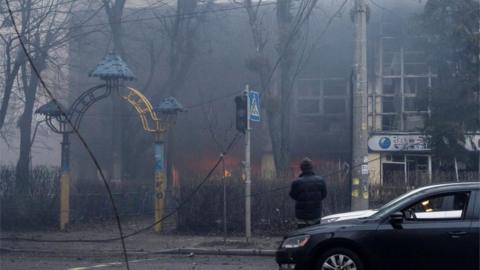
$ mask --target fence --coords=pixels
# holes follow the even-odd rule
[[[0,225],[2,229],[34,229],[57,226],[59,209],[59,172],[57,168],[39,167],[32,169],[28,194],[20,198],[15,193],[15,176],[13,167],[0,167]],[[177,229],[182,232],[197,233],[219,233],[223,231],[223,184],[222,177],[218,175],[208,180],[191,198],[187,197],[196,189],[202,177],[184,177],[174,199],[177,203],[188,200],[184,207],[180,208],[177,217]],[[271,233],[280,234],[294,227],[294,203],[288,195],[291,179],[287,178],[268,180],[257,177],[252,177],[252,227],[254,232],[265,234]],[[94,184],[78,183],[73,187],[71,197],[71,223],[93,223],[114,219],[111,203],[102,183]],[[153,187],[149,185],[128,184],[113,188],[113,196],[121,219],[144,217],[151,218],[153,214]],[[326,178],[328,195],[323,204],[323,215],[348,211],[350,207],[350,185],[348,176],[341,172],[335,165],[320,168],[320,174],[329,174]],[[242,233],[244,229],[245,183],[240,177],[227,177],[226,182],[227,226],[230,233]],[[402,184],[398,185],[370,186],[370,207],[375,208],[396,197],[416,187],[404,185],[402,178],[395,182]],[[442,182],[446,179],[452,179],[450,174],[436,173],[435,182]],[[476,175],[462,175],[467,179],[476,180]]]
[[[280,178],[273,180],[269,180],[258,177],[252,177],[252,228],[254,232],[265,234],[272,233],[283,233],[295,227],[294,210],[294,202],[288,195],[292,178]],[[217,233],[223,231],[223,182],[221,177],[214,177],[193,197],[187,207],[180,209],[178,217],[178,227],[179,231],[210,233]],[[326,178],[328,195],[323,204],[323,215],[347,211],[350,205],[349,186],[349,180],[338,168],[336,164],[331,164],[319,168],[320,174],[330,174]],[[227,195],[227,225],[229,233],[240,233],[244,231],[245,209],[245,183],[240,177],[227,177],[226,181]],[[190,194],[198,183],[192,178],[183,179],[180,195]],[[337,174],[331,174],[338,170]]]
[[[57,224],[59,207],[58,192],[59,171],[55,168],[37,167],[31,170],[28,188],[25,194],[20,195],[16,194],[15,187],[15,172],[14,168],[4,166],[0,168],[0,224],[1,228],[16,229],[49,227]]]

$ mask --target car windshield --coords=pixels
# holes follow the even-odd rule
[[[419,193],[423,192],[426,188],[419,188],[421,189],[416,189],[406,193],[396,198],[379,208],[378,208],[376,213],[371,216],[374,217],[380,216],[394,208],[400,203],[406,199]]]

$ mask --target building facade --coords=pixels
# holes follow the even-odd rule
[[[369,156],[368,166],[370,183],[377,185],[405,185],[411,187],[420,186],[437,182],[476,179],[480,167],[478,153],[480,136],[476,134],[467,135],[465,147],[470,153],[469,158],[472,162],[463,162],[454,157],[449,161],[441,160],[433,154],[428,137],[424,133],[425,122],[432,112],[428,102],[430,95],[434,95],[433,89],[438,76],[427,64],[427,55],[422,45],[423,37],[412,32],[408,27],[414,13],[420,11],[423,6],[418,4],[393,14],[388,10],[375,10],[374,16],[370,16],[368,40],[368,118],[369,138],[368,142]],[[332,76],[321,76],[314,78],[302,78],[298,80],[295,104],[297,117],[311,123],[315,122],[320,128],[316,135],[320,139],[321,151],[335,153],[343,159],[350,154],[351,114],[351,90],[353,85],[349,72]]]

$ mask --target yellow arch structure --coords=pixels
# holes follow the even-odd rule
[[[163,141],[163,134],[167,131],[168,123],[162,123],[161,119],[156,114],[149,100],[138,90],[131,87],[127,87],[128,91],[126,95],[122,95],[123,100],[124,99],[134,107],[140,117],[143,128],[147,132],[155,134],[154,156],[155,158],[155,171],[154,190],[155,194],[154,199],[155,217],[154,215],[155,227],[155,231],[160,233],[162,222],[165,196],[165,194],[167,179],[165,171],[165,157]]]
[[[142,125],[145,131],[152,133],[160,134],[166,132],[167,128],[163,126],[160,120],[157,116],[149,100],[138,90],[131,87],[127,87],[128,91],[126,95],[121,97],[123,98],[134,107],[138,114],[141,120]]]

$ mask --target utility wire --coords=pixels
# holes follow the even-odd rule
[[[218,167],[235,144],[242,133],[237,133],[234,137],[230,142],[224,152],[221,153],[220,156],[214,165],[207,174],[202,180],[186,198],[185,200],[180,203],[178,207],[168,214],[164,216],[158,221],[151,224],[143,228],[128,234],[124,235],[120,237],[100,239],[57,239],[59,240],[51,239],[40,239],[30,238],[10,237],[0,238],[1,241],[17,241],[38,242],[61,243],[92,243],[111,242],[120,240],[124,241],[125,239],[139,234],[149,230],[155,226],[155,225],[160,223],[177,213],[181,209],[194,198],[194,196],[200,189],[209,179],[213,174]]]
[[[381,10],[388,12],[393,15],[402,19],[405,19],[405,17],[403,16],[398,12],[392,9],[385,7],[381,5],[375,1],[373,0],[369,0],[373,5],[374,6]]]
[[[210,9],[202,11],[191,12],[187,13],[175,14],[168,15],[144,16],[139,18],[131,19],[122,19],[112,23],[112,25],[131,23],[142,22],[167,18],[178,18],[176,17],[185,18],[192,18],[211,13],[218,13],[227,12],[235,10],[242,9],[242,6],[235,7],[224,8],[214,9]],[[42,31],[45,32],[56,30],[72,30],[78,28],[78,29],[85,28],[97,27],[102,26],[110,26],[110,23],[91,23],[93,24],[76,25],[65,27],[61,27],[53,28],[47,31],[48,30]],[[265,3],[260,6],[268,6],[276,4],[272,2],[270,3]]]
[[[35,5],[27,8],[23,8],[13,9],[12,12],[15,13],[27,11],[39,10],[49,8],[61,6],[69,4],[73,4],[81,1],[83,0],[63,0],[59,3],[60,0],[56,3],[51,5]],[[126,14],[126,16],[130,16],[142,11],[144,11],[150,9],[161,7],[168,5],[168,1],[165,2],[160,2],[153,4],[151,4],[146,7],[128,8],[133,10],[134,11],[130,14]],[[75,9],[70,12],[91,12],[91,10],[89,9]],[[8,14],[8,10],[7,12],[0,11],[0,14]],[[102,6],[104,5],[103,3]]]
[[[230,98],[243,92],[243,90],[241,91],[237,91],[224,95],[212,98],[212,99],[199,103],[192,104],[184,107],[187,109],[191,109],[203,106],[204,105],[208,104],[225,99]]]
[[[363,162],[356,164],[351,165],[353,166],[348,167],[349,172],[350,171],[355,168],[357,168],[363,165],[367,165],[372,162],[379,160],[383,157],[380,156],[379,157]],[[252,196],[255,196],[270,192],[277,192],[285,189],[290,188],[290,184],[288,185],[287,185],[275,188],[269,191],[264,191],[256,193]],[[328,177],[336,174],[341,173],[345,171],[345,169],[340,169],[328,173],[326,174],[321,175],[321,177],[327,178]],[[412,145],[406,145],[400,150],[406,150],[406,148]]]
[[[86,150],[87,150],[88,154],[94,163],[100,174],[103,182],[108,193],[110,199],[119,231],[120,236],[121,240],[123,253],[127,270],[129,270],[129,263],[126,248],[125,242],[123,238],[123,233],[119,215],[113,197],[110,187],[102,170],[101,166],[86,142],[68,116],[66,112],[64,112],[62,107],[46,84],[37,68],[36,67],[33,60],[28,52],[25,44],[21,36],[12,11],[9,0],[5,0],[13,26],[23,50],[25,55],[27,58],[32,70],[33,70],[40,83],[57,108],[65,117],[68,123],[77,135],[80,141]]]
[[[278,187],[277,187],[270,190],[256,192],[251,194],[250,197],[253,197],[267,193],[271,193],[278,192],[282,191],[291,187],[291,184],[290,184],[282,186]],[[326,178],[330,176],[345,172],[347,170],[344,168],[342,169],[337,170],[321,175],[319,176],[325,178]],[[352,165],[354,166],[348,167],[348,170],[362,166],[378,160],[382,158],[380,157],[373,159],[366,162],[364,162],[357,164]],[[233,200],[246,197],[247,196],[243,195],[241,196],[233,197]]]
[[[47,8],[49,9],[55,6],[56,7],[63,5],[72,4],[81,0],[72,0],[66,1],[66,0],[64,1],[55,3],[55,4],[44,6],[35,6],[27,8],[26,7],[24,8],[14,9],[13,8],[12,13],[16,13],[20,12],[38,10]],[[0,12],[0,14],[7,14],[10,12],[6,11],[8,12]]]
[[[241,133],[237,133],[224,152],[222,153],[217,161],[200,184],[196,186],[194,190],[189,194],[185,200],[181,202],[177,208],[170,213],[164,216],[162,219],[143,228],[123,236],[123,238],[118,237],[114,238],[96,239],[37,239],[33,238],[11,237],[0,238],[0,241],[14,241],[37,242],[62,243],[94,243],[111,242],[125,239],[139,234],[149,230],[157,224],[162,222],[175,214],[189,202],[193,199],[193,197],[208,180],[234,145],[238,138],[240,137]],[[252,193],[249,197],[253,197],[270,193],[278,192],[290,188],[290,184],[269,190]],[[374,159],[351,166],[349,170],[378,160],[382,157],[379,157]],[[345,171],[345,169],[339,169],[326,174],[320,175],[323,177],[328,177]],[[243,195],[242,196],[232,197],[232,200],[243,199],[247,198],[247,196]]]
[[[264,91],[268,91],[269,86],[271,83],[277,69],[285,56],[286,51],[292,46],[291,42],[293,42],[294,37],[304,24],[309,18],[311,14],[309,11],[306,16],[298,16],[297,20],[290,31],[286,43],[279,56],[278,56],[272,69],[269,73],[267,81],[263,87],[265,87]],[[317,44],[324,35],[332,23],[334,18],[338,15],[346,4],[348,0],[346,0],[333,15],[329,19],[326,26],[317,39],[316,42]],[[296,72],[298,73],[301,68],[299,68],[302,63],[298,64]],[[308,9],[308,3],[304,8],[304,9]],[[293,74],[295,78],[296,78],[297,74]],[[315,6],[310,7],[313,9]],[[299,14],[303,14],[304,11]],[[313,51],[314,46],[312,46]]]
[[[244,91],[242,90],[243,91],[238,91],[232,92],[228,94],[216,97],[214,97],[208,100],[199,103],[195,103],[190,105],[186,105],[185,108],[188,109],[194,109],[200,107],[204,105],[209,104],[229,98],[242,93]],[[138,118],[138,116],[136,116],[128,114],[118,114],[120,113],[114,114],[93,113],[87,113],[83,116],[89,118],[96,118],[101,119],[115,115],[115,116],[123,118]]]
[[[104,239],[98,239],[58,240],[23,238],[19,238],[15,237],[11,238],[1,238],[0,240],[15,240],[20,241],[43,242],[108,242],[121,240],[141,233],[148,230],[176,213],[181,208],[189,202],[198,191],[206,182],[222,161],[224,157],[228,152],[238,138],[238,134],[237,134],[227,148],[227,150],[223,153],[213,167],[202,181],[187,198],[186,200],[181,203],[179,207],[169,214],[165,216],[159,221],[139,230],[124,236],[121,232],[121,237]],[[187,106],[188,109],[194,108],[219,100],[231,97],[239,93],[238,91],[233,93],[215,98],[208,101]],[[317,41],[318,42],[331,24],[334,17],[342,10],[346,3],[346,0],[329,20],[326,27],[321,34]],[[283,190],[290,187],[290,185],[286,186],[280,187],[267,191],[263,191],[258,193],[254,193],[249,196],[252,197],[269,192],[274,192]],[[361,166],[380,159],[381,158],[377,158],[352,166],[351,169]],[[345,170],[341,169],[321,176],[326,177],[343,172]],[[216,10],[219,11],[223,11],[244,8],[242,7],[235,7],[230,9]],[[280,56],[277,63],[282,60]],[[58,106],[57,102],[52,98],[57,105]],[[267,4],[273,4],[272,2]],[[177,16],[176,14],[171,16]],[[243,199],[246,196],[242,196]],[[203,13],[210,12],[207,11]]]
[[[224,152],[220,156],[215,164],[204,179],[201,182],[189,195],[185,201],[181,202],[179,206],[172,212],[165,216],[159,221],[132,233],[125,235],[124,238],[128,238],[146,231],[173,215],[186,205],[207,181],[221,163],[233,146],[241,133],[237,133]],[[62,240],[40,239],[31,238],[11,237],[6,237],[4,238],[0,238],[1,241],[15,241],[38,242],[58,242],[62,243],[85,242],[89,243],[118,241],[121,238],[93,239],[84,239],[74,240],[66,239]],[[353,165],[347,168],[332,171],[320,176],[325,178],[340,173],[344,173],[348,169],[349,171],[353,169],[381,159],[381,156],[373,159]],[[249,197],[254,197],[268,193],[279,192],[291,187],[289,183],[288,185],[282,186],[269,190],[252,193]],[[244,199],[248,196],[242,195],[241,196],[231,197],[231,200]],[[406,145],[402,150],[406,149]]]

